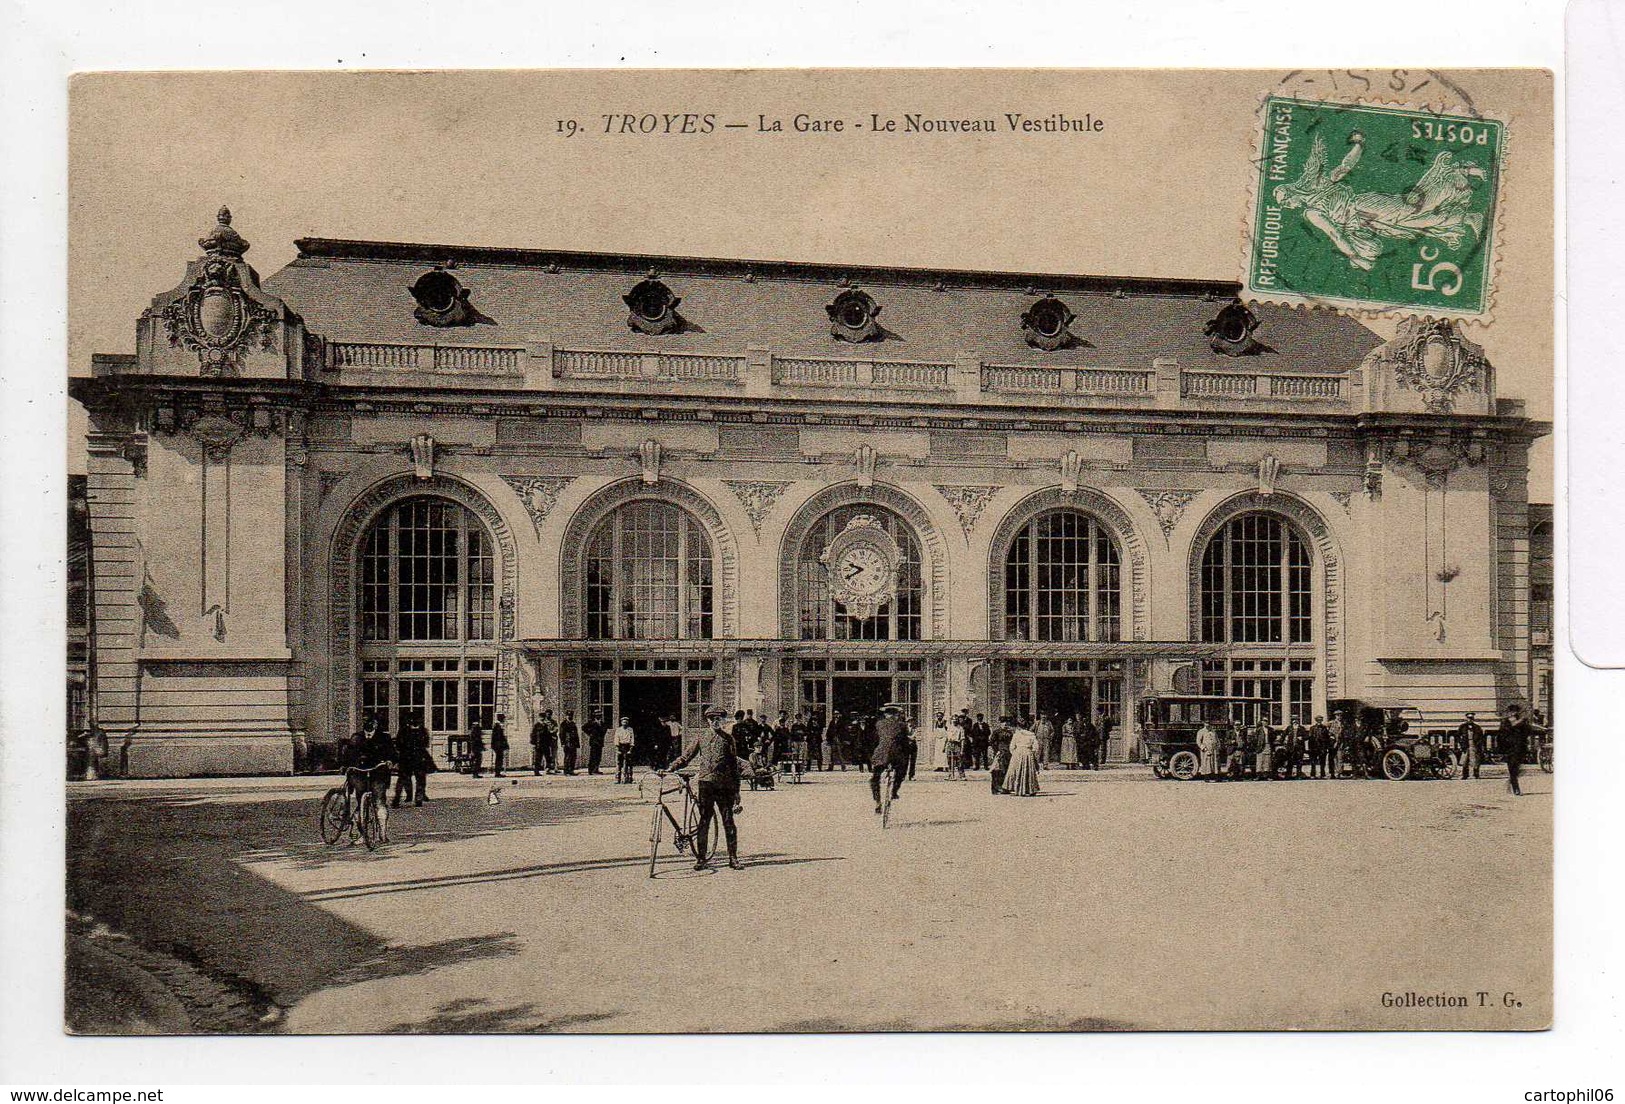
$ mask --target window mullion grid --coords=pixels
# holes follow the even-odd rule
[[[677,594],[676,637],[682,639],[688,636],[689,595],[688,580],[689,560],[688,556],[690,522],[686,514],[678,513],[677,518],[678,541],[676,570]]]
[[[621,639],[623,635],[621,592],[625,584],[622,557],[622,512],[618,510],[611,517],[610,572],[609,603],[610,639]]]
[[[1086,571],[1086,613],[1085,640],[1093,642],[1104,638],[1097,620],[1099,614],[1098,589],[1097,529],[1094,519],[1090,517],[1084,527]]]

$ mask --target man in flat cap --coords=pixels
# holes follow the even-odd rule
[[[708,867],[708,850],[714,814],[720,814],[729,857],[728,866],[736,871],[743,868],[738,858],[738,841],[734,813],[739,794],[741,771],[732,736],[722,726],[728,715],[724,710],[711,706],[704,713],[709,729],[692,739],[681,755],[670,764],[669,771],[682,771],[687,767],[695,784],[700,811],[700,818],[695,843],[696,871]]]

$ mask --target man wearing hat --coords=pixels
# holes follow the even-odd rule
[[[728,713],[713,706],[704,711],[709,730],[693,738],[682,754],[670,764],[669,771],[679,771],[686,767],[691,769],[700,808],[700,818],[695,842],[696,870],[706,869],[713,814],[720,811],[729,857],[729,868],[743,869],[738,857],[738,843],[734,812],[739,794],[741,771],[732,736],[721,727]]]
[[[1455,735],[1456,750],[1463,780],[1479,778],[1481,765],[1485,751],[1485,731],[1477,724],[1474,712],[1466,712],[1464,721],[1458,728]]]
[[[907,772],[914,744],[901,706],[892,702],[884,706],[875,727],[876,742],[871,757],[871,790],[877,813],[881,812],[880,786],[882,774],[889,765],[892,769],[891,797],[897,799]]]

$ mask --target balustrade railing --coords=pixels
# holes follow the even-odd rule
[[[414,345],[410,344],[333,342],[328,345],[331,366],[335,368],[354,368],[375,371],[462,372],[485,374],[509,374],[520,372],[524,350],[512,347]]]

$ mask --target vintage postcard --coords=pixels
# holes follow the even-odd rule
[[[67,1031],[84,1034],[1284,1030],[1539,1030],[1552,1023],[1552,631],[1553,81],[1544,70],[662,71],[82,74],[71,88]]]

